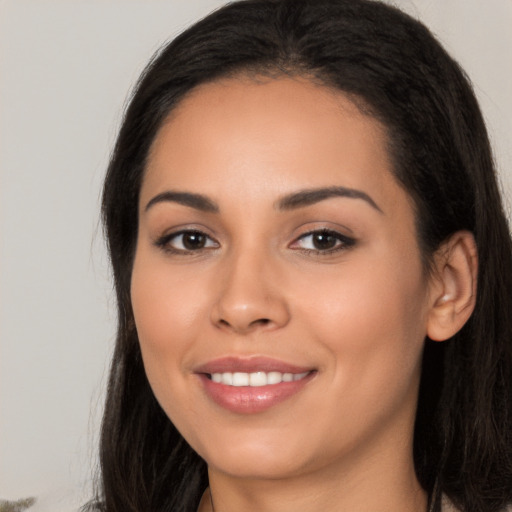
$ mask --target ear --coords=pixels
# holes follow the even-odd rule
[[[478,257],[476,244],[472,233],[465,231],[460,231],[453,234],[436,252],[434,256],[434,267],[430,287],[430,307],[427,324],[427,336],[433,341],[443,341],[451,337],[459,331],[469,318],[474,310],[476,299],[478,267]]]

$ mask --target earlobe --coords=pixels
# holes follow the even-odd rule
[[[434,257],[435,270],[431,279],[430,304],[427,327],[427,336],[433,341],[443,341],[455,335],[463,326],[471,315],[475,307],[477,286],[478,262],[477,247],[472,233],[465,231],[460,231],[455,233],[439,248]]]

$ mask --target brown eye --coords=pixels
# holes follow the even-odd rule
[[[217,248],[219,246],[217,242],[201,231],[193,230],[186,230],[166,235],[156,241],[156,245],[166,251],[177,253],[183,253],[198,252],[205,249]]]
[[[312,244],[316,250],[328,250],[332,249],[336,246],[339,241],[335,236],[327,232],[318,232],[311,235],[312,240]]]
[[[319,254],[329,254],[341,250],[347,249],[357,243],[354,239],[332,230],[322,229],[310,232],[303,235],[292,245],[292,248],[296,248],[301,250]]]
[[[204,248],[206,244],[207,238],[204,234],[197,232],[182,233],[182,243],[183,247],[187,250],[195,250]]]

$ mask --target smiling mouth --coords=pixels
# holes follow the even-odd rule
[[[281,360],[263,356],[244,357],[228,356],[215,359],[194,368],[194,373],[197,377],[206,396],[210,400],[222,408],[236,414],[248,414],[261,413],[297,395],[315,379],[319,369],[309,366],[300,366]]]
[[[300,373],[285,373],[274,371],[269,372],[259,371],[249,373],[241,372],[227,372],[207,374],[207,377],[213,382],[235,387],[243,387],[247,386],[252,387],[258,387],[281,384],[281,383],[298,381],[303,379],[312,372],[308,371]]]

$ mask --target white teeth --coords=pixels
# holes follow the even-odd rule
[[[255,372],[257,373],[253,373],[249,374],[249,385],[254,387],[267,385],[268,381],[268,379],[266,373],[262,372]]]
[[[249,374],[245,373],[237,372],[233,374],[233,378],[232,385],[237,387],[240,386],[248,386],[249,384]]]
[[[277,384],[281,382],[282,380],[282,374],[279,372],[269,372],[267,375],[267,384]]]
[[[221,382],[224,384],[228,385],[232,385],[233,383],[233,374],[231,373],[221,373],[223,374],[219,374],[221,378]]]
[[[283,382],[290,382],[300,380],[307,376],[309,372],[298,373],[300,374],[273,372],[264,372],[260,371],[251,373],[238,372],[230,373],[232,372],[216,373],[211,374],[211,380],[214,382],[237,387],[247,386],[254,387],[258,387],[268,385],[274,385]]]

